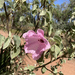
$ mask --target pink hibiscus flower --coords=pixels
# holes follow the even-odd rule
[[[41,56],[44,51],[50,48],[50,44],[49,43],[44,37],[44,31],[42,29],[38,29],[36,34],[33,30],[30,30],[27,32],[23,34],[23,38],[25,38],[26,43],[24,47],[25,53],[31,53],[32,54],[32,58],[35,60],[38,60]]]

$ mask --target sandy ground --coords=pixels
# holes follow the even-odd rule
[[[69,62],[66,58],[66,63],[63,64],[61,69],[60,66],[58,70],[58,71],[62,71],[64,74],[65,75],[75,75],[75,60],[70,60]],[[29,55],[31,58],[30,60],[27,56],[23,56],[23,64],[24,62],[27,66],[28,64],[31,65],[35,65],[36,63],[36,61],[32,59],[32,58],[31,55]],[[41,69],[37,69],[39,70],[34,72],[36,73],[34,74],[38,75],[49,75],[50,71],[47,71],[43,74],[41,73]],[[1,30],[0,29],[0,34],[4,35],[6,38],[8,35],[6,31],[5,32]],[[47,64],[47,68],[50,68],[50,65],[53,65],[57,62],[54,62],[52,63],[48,65]],[[45,63],[49,61],[51,59],[47,59],[46,58]],[[22,44],[25,42],[23,41],[25,40],[21,39]]]

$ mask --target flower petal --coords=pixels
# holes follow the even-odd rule
[[[51,47],[50,44],[47,39],[43,38],[44,42],[45,46],[46,45],[44,49],[42,50],[44,51],[50,48]]]
[[[38,54],[42,53],[40,52],[47,50],[45,49],[46,45],[43,43],[39,43],[39,46],[36,52]]]
[[[43,52],[39,53],[41,54],[33,54],[32,57],[34,60],[38,60],[41,56]]]
[[[30,30],[27,32],[23,34],[23,38],[25,38],[26,43],[24,47],[25,52],[27,53],[31,53],[34,60],[38,60],[41,56],[44,51],[50,48],[50,44],[44,37],[44,31],[42,29],[38,29],[37,31],[37,35],[33,30]]]
[[[38,29],[37,32],[37,34],[44,36],[44,31],[42,29]]]
[[[33,50],[28,50],[28,47],[25,45],[24,47],[25,53],[30,53],[34,54],[36,52]]]
[[[45,49],[50,49],[51,47],[49,42],[47,40],[47,44]]]
[[[26,44],[24,48],[24,49],[26,53],[30,53],[34,54],[38,49],[39,46],[38,37],[31,37],[27,39]]]
[[[23,34],[23,38],[27,39],[29,37],[35,34],[36,34],[33,30],[29,30],[29,31]]]

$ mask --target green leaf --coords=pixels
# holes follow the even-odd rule
[[[22,15],[19,19],[20,23],[21,22],[23,21],[25,17],[23,16]]]
[[[72,44],[73,50],[75,47],[75,42],[70,43]]]
[[[22,0],[22,2],[25,2],[27,0]]]
[[[20,68],[21,71],[24,69]]]
[[[20,45],[21,43],[20,37],[16,35],[13,36],[13,38],[17,49]]]
[[[0,50],[2,46],[2,45],[4,42],[5,41],[5,37],[2,35],[0,35]]]
[[[55,46],[55,52],[58,54],[60,52],[60,48],[56,45]]]
[[[28,66],[28,68],[30,71],[34,69],[36,67],[34,66]]]
[[[36,75],[34,74],[28,74],[31,75]]]
[[[49,25],[48,28],[48,35],[50,36],[52,32],[53,26],[52,28],[52,24],[47,24]]]
[[[60,70],[59,75],[64,75]]]
[[[47,14],[50,20],[51,22],[52,20],[52,15],[51,11],[47,11]]]
[[[68,60],[72,60],[72,58],[68,58]]]
[[[51,72],[49,75],[53,75]]]
[[[39,15],[42,16],[44,16],[46,13],[46,11],[44,10],[42,10]]]
[[[55,33],[55,35],[59,36],[61,34],[62,30],[57,30]]]
[[[72,58],[74,58],[75,56],[75,52],[74,52],[69,56]]]
[[[52,24],[52,15],[51,11],[48,11],[46,12],[50,22],[48,25],[48,35],[50,36],[52,32],[53,27]]]
[[[7,48],[10,44],[11,40],[11,38],[9,36],[7,39],[6,37],[4,44],[3,45],[3,49]]]
[[[32,15],[35,16],[36,16],[36,12],[32,12]]]
[[[57,57],[60,52],[60,48],[56,45],[55,46],[55,58],[57,58]]]
[[[3,6],[4,0],[0,0],[0,8],[4,7]]]
[[[47,27],[48,25],[47,21],[46,23],[46,19],[45,17],[44,26],[42,27]]]
[[[30,73],[28,74],[30,75],[36,75],[32,72]]]
[[[65,59],[60,59],[60,63],[62,64],[67,62],[66,61]]]
[[[61,50],[63,49],[63,45],[62,42],[59,46]]]
[[[10,60],[10,63],[13,64],[15,63],[14,60]]]
[[[37,6],[38,5],[34,4],[32,9],[33,11],[36,10]]]
[[[45,55],[46,60],[47,59],[50,53],[51,52],[46,52]]]
[[[59,56],[63,55],[63,51],[60,51]]]
[[[56,45],[55,45],[51,47],[51,51],[56,53],[53,55],[57,56],[60,52],[61,51],[60,47],[59,47]]]
[[[29,67],[25,67],[24,70],[27,70],[28,68]]]
[[[11,31],[9,31],[9,37],[11,37]]]
[[[10,50],[10,55],[11,59],[13,59],[19,55],[20,51],[20,47],[18,47],[16,51],[17,52],[11,51]]]
[[[43,53],[42,55],[37,61],[37,63],[42,62],[43,62],[43,57],[44,59]]]
[[[54,67],[52,66],[51,65],[51,70],[54,71]]]
[[[53,46],[55,45],[51,46],[51,51],[54,52],[55,50],[55,46]]]
[[[42,67],[41,72],[44,74],[46,72],[46,68],[44,67]]]
[[[57,36],[54,36],[54,40],[59,44],[61,43],[61,37]]]
[[[55,73],[57,73],[57,69],[55,67],[54,72]]]

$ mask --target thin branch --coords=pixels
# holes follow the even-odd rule
[[[47,68],[46,66],[45,69],[49,71],[55,75],[57,74]]]
[[[43,8],[45,9],[46,0],[44,0],[44,3]]]
[[[7,23],[7,28],[9,34],[9,28],[8,24],[9,20],[9,16],[7,12],[5,2],[4,3],[4,8],[6,17]]]
[[[34,71],[34,70],[39,68],[44,67],[49,71],[55,75],[56,75],[54,72],[46,68],[45,66],[57,60],[66,56],[67,53],[68,55],[68,52],[65,52],[64,55],[61,56],[56,59],[53,60],[48,62],[49,63],[44,64],[40,66],[36,67],[30,71],[29,69],[23,71],[29,71],[30,72]]]
[[[37,23],[35,27],[34,31],[36,31],[38,27],[40,19],[39,16],[39,12],[37,15]]]
[[[42,65],[34,68],[32,71],[38,68],[44,67],[49,64],[63,57],[65,57],[66,53],[67,55],[68,53],[67,51],[65,54],[59,57],[58,58],[48,62],[48,63]]]

